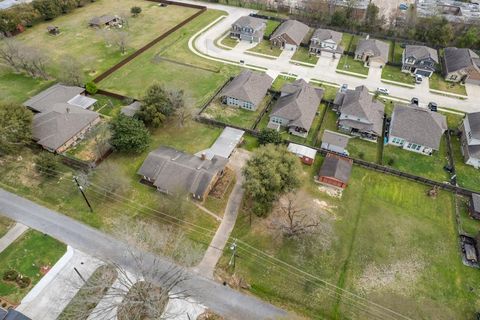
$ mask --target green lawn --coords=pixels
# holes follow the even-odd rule
[[[342,36],[342,40],[340,44],[341,47],[346,51],[350,51],[349,48],[352,41],[354,37],[354,35],[347,33],[343,33]]]
[[[235,38],[233,38],[229,36],[226,36],[221,40],[221,44],[232,49],[240,42]]]
[[[458,206],[459,204],[460,222],[462,231],[474,237],[479,233],[480,227],[480,221],[475,219],[471,218],[469,214],[470,199],[469,197],[457,196]]]
[[[127,105],[127,103],[121,100],[106,96],[97,94],[91,97],[97,99],[97,101],[94,106],[94,111],[98,112],[103,115],[108,117],[112,117],[116,115],[121,111],[121,107]]]
[[[3,277],[4,272],[10,270],[14,270],[23,275],[29,277],[32,281],[31,285],[23,289],[19,288],[15,283],[10,282],[0,279],[0,296],[5,298],[13,303],[19,303],[24,296],[28,293],[43,276],[40,271],[41,267],[51,267],[59,260],[66,250],[66,246],[54,239],[37,231],[30,230],[10,245],[4,251],[0,253],[0,273]]]
[[[0,238],[4,236],[8,231],[10,227],[14,224],[14,222],[8,218],[1,215],[0,216]]]
[[[261,42],[251,49],[247,50],[246,53],[250,52],[259,53],[272,56],[278,57],[282,53],[282,49],[278,47],[271,45],[271,43],[267,40],[262,40]]]
[[[441,74],[435,73],[433,73],[429,80],[430,88],[431,89],[447,92],[466,96],[467,94],[465,87],[465,86],[461,85],[457,83],[449,82],[445,81]]]
[[[266,28],[264,33],[264,37],[265,36],[269,37],[275,30],[280,24],[280,22],[279,21],[271,20],[267,20],[266,23]]]
[[[292,58],[292,60],[300,61],[306,63],[313,64],[315,65],[318,61],[319,58],[315,55],[310,54],[310,53],[308,48],[300,47],[296,50],[296,51]]]
[[[279,75],[274,81],[271,88],[276,91],[280,91],[284,84],[295,82],[296,78]]]
[[[382,69],[382,79],[398,82],[403,83],[410,85],[414,85],[415,83],[414,77],[411,74],[402,72],[400,67],[391,66],[389,65],[385,65]]]
[[[251,129],[255,122],[255,121],[271,101],[271,96],[267,95],[260,104],[255,111],[248,110],[241,108],[230,107],[224,104],[222,104],[219,98],[215,98],[209,106],[205,110],[202,115],[209,118],[212,118],[225,123],[235,125],[244,128]]]
[[[52,81],[45,81],[31,78],[21,74],[15,74],[8,68],[0,64],[0,102],[7,103],[13,103],[20,104],[27,100],[30,97],[36,94],[42,90],[48,87],[52,84]]]
[[[425,195],[429,187],[354,166],[349,185],[341,199],[332,198],[321,192],[312,181],[313,174],[322,163],[319,157],[314,167],[306,169],[303,175],[303,191],[308,192],[310,199],[301,202],[305,207],[323,203],[318,214],[321,219],[321,232],[296,239],[286,238],[270,227],[276,217],[258,218],[254,217],[250,227],[248,212],[243,211],[239,217],[232,236],[299,268],[321,279],[359,295],[354,301],[359,303],[361,298],[381,305],[414,319],[471,319],[480,301],[477,289],[480,283],[477,270],[463,266],[460,258],[454,216],[453,195],[442,191],[435,199]],[[240,244],[234,274],[244,279],[251,287],[249,291],[260,298],[313,319],[371,319],[371,315],[354,308],[346,297],[340,299],[327,292],[318,280],[316,284],[305,280],[304,275],[284,270],[278,262],[270,263],[260,258]],[[227,266],[231,253],[227,250],[217,268],[231,274],[233,270]]]
[[[192,104],[198,107],[202,106],[221,85],[230,77],[238,73],[240,68],[198,57],[189,50],[188,41],[196,32],[215,19],[225,14],[223,11],[209,10],[198,17],[154,46],[107,78],[99,83],[99,87],[106,90],[116,92],[134,98],[142,97],[147,87],[153,83],[160,83],[168,89],[184,91],[187,103]]]
[[[373,142],[363,140],[357,137],[352,137],[349,141],[347,149],[351,157],[356,158],[362,159],[371,162],[377,162],[378,158],[378,144]],[[328,130],[338,132],[337,126],[336,122],[337,122],[338,117],[336,113],[330,109],[328,109],[325,115],[320,132],[320,139],[323,134],[323,131],[327,129]]]
[[[404,49],[404,48],[401,47],[399,42],[395,42],[395,45],[393,45],[393,41],[388,41],[389,45],[390,43],[389,52],[389,61],[395,63],[402,63],[402,57]]]
[[[459,137],[452,136],[451,140],[453,152],[456,171],[457,177],[457,183],[462,187],[464,187],[474,191],[480,192],[480,169],[476,169],[472,166],[465,164],[463,156],[461,152],[461,143]]]
[[[324,91],[323,99],[326,100],[334,100],[335,97],[339,89],[339,88],[323,83],[320,84],[316,82],[309,82],[314,86],[319,87],[323,89]]]
[[[355,60],[351,57],[346,55],[342,55],[340,59],[337,67],[337,71],[344,71],[358,74],[367,76],[369,71],[369,68],[365,67],[363,61]]]
[[[442,182],[449,181],[449,174],[442,168],[448,164],[446,140],[443,136],[439,151],[430,156],[420,154],[402,149],[402,148],[390,145],[385,146],[383,155],[384,165],[390,166],[405,172]]]

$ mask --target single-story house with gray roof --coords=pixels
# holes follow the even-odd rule
[[[467,48],[461,48],[449,47],[444,49],[443,66],[443,72],[446,81],[453,82],[459,82],[475,84],[480,84],[480,57],[474,52]]]
[[[285,50],[290,50],[295,51],[300,45],[309,32],[310,28],[306,25],[298,21],[294,20],[287,20],[280,25],[274,32],[270,37],[270,41],[273,46],[279,47]]]
[[[355,60],[360,60],[364,62],[366,66],[378,67],[382,67],[388,62],[389,52],[389,44],[380,40],[372,39],[366,38],[368,39],[363,39],[358,42],[355,52]]]
[[[229,106],[242,108],[248,110],[255,111],[259,105],[260,105],[268,91],[273,81],[271,77],[265,73],[262,73],[249,70],[245,70],[237,76],[223,88],[220,94],[220,98],[223,103]]]
[[[328,185],[337,188],[344,189],[347,187],[349,179],[350,178],[353,165],[353,161],[351,159],[330,153],[328,153],[325,158],[318,175],[315,180],[316,182]]]
[[[328,130],[325,130],[322,137],[321,144],[321,148],[330,151],[348,156],[349,154],[346,148],[349,142],[350,136],[346,135],[336,132]]]
[[[259,42],[263,40],[264,33],[266,28],[266,24],[265,20],[258,18],[250,16],[242,16],[233,23],[231,29],[230,33],[230,37],[236,38],[242,40],[252,42]]]
[[[415,105],[406,106],[397,104],[394,108],[390,125],[388,143],[402,148],[411,151],[426,155],[430,155],[435,151],[439,150],[443,135],[447,129],[446,117],[439,113],[430,111],[429,109],[419,107]]]
[[[151,152],[150,152],[137,173],[146,181],[155,187],[161,192],[167,194],[177,194],[186,193],[190,195],[195,199],[203,201],[215,184],[219,177],[221,177],[228,162],[228,159],[222,157],[216,156],[209,160],[204,157],[188,154],[169,147],[163,146]]]
[[[312,86],[302,79],[299,79],[292,83],[284,86],[281,90],[281,96],[274,105],[270,114],[269,127],[272,128],[276,126],[284,127],[292,134],[302,137],[307,137],[309,131],[315,117],[323,95],[323,90]]]
[[[103,16],[98,16],[91,19],[89,23],[89,26],[97,28],[106,27],[115,27],[121,24],[122,23],[122,19],[117,15],[101,15]]]

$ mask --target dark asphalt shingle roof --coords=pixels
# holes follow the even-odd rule
[[[256,105],[260,104],[265,96],[273,81],[271,77],[265,73],[255,72],[250,70],[246,70],[237,76],[229,83],[225,86],[219,96],[227,96],[235,98],[244,101],[251,102]]]
[[[233,23],[233,25],[235,25],[239,27],[247,27],[256,30],[260,29],[266,25],[266,24],[265,20],[259,18],[248,16],[242,16]]]
[[[477,60],[478,62],[479,57],[476,53],[471,50],[467,48],[448,47],[444,49],[444,62],[445,72],[448,73],[455,72],[469,67],[474,66],[478,69]]]
[[[330,154],[327,154],[326,158],[325,158],[319,173],[319,176],[324,177],[331,177],[343,182],[347,184],[351,174],[352,168],[352,161],[349,159],[334,155]]]
[[[286,93],[286,95],[280,97],[275,104],[270,115],[271,117],[276,116],[290,121],[286,126],[295,126],[310,130],[310,128],[319,106],[323,95],[323,89],[315,88],[307,83],[302,79],[299,79],[292,83],[286,85],[281,89],[282,93]]]
[[[439,63],[437,50],[434,49],[426,46],[412,45],[407,45],[405,48],[405,57],[412,57],[416,59],[417,60],[422,60],[430,58],[437,63]]]
[[[69,101],[78,95],[84,93],[85,89],[80,87],[74,86],[67,86],[58,83],[54,85],[34,96],[22,104],[27,107],[28,107],[37,112],[42,112],[49,108],[53,105],[57,103],[65,103]]]
[[[320,28],[315,30],[311,38],[312,40],[315,39],[320,42],[330,39],[334,41],[338,46],[342,40],[342,33],[340,32],[335,31],[327,29],[322,29]]]
[[[468,122],[471,130],[472,136],[475,139],[479,139],[480,141],[480,112],[477,112],[473,113],[468,113],[466,116]]]
[[[56,150],[94,121],[100,117],[98,113],[64,103],[58,103],[53,105],[45,111],[34,116],[32,126],[32,131],[33,139],[39,144],[48,149]]]
[[[335,132],[329,130],[325,130],[322,137],[322,143],[327,143],[331,145],[337,146],[344,149],[347,147],[350,137],[346,135]]]
[[[417,107],[413,105],[409,106],[400,105],[396,105],[393,111],[390,129],[390,133],[392,136],[402,138],[409,142],[417,144],[431,148],[435,150],[439,150],[440,145],[443,134],[447,129],[446,117],[439,113],[430,111],[429,109]]]
[[[363,39],[358,42],[358,44],[355,53],[357,55],[371,52],[373,57],[380,57],[386,62],[388,61],[389,51],[389,44],[385,42],[375,39]]]
[[[162,147],[150,152],[138,172],[138,174],[150,178],[155,186],[164,192],[171,193],[185,192],[201,196],[206,192],[209,186],[216,175],[225,168],[228,160],[222,157],[215,156],[210,160],[207,159],[203,160],[199,157],[185,153],[169,147]]]
[[[288,35],[288,36],[296,45],[300,45],[303,40],[309,31],[311,29],[307,25],[295,20],[287,20],[280,25],[271,36],[270,39],[271,40],[281,36],[284,34]]]

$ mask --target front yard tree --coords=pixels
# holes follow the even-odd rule
[[[130,9],[132,10],[130,10],[133,17],[137,17],[142,11],[141,7],[135,6]]]
[[[21,146],[27,144],[31,141],[32,133],[32,121],[33,115],[31,111],[22,106],[13,104],[0,104],[0,155],[10,153],[16,150]]]
[[[300,185],[300,181],[299,177],[301,168],[297,157],[290,153],[285,146],[277,146],[271,144],[263,146],[256,150],[251,159],[248,160],[246,165],[243,170],[243,174],[245,178],[244,187],[247,194],[253,202],[253,210],[256,215],[261,216],[265,216],[270,210],[274,201],[281,195],[294,190]]]
[[[55,157],[55,155],[49,152],[45,151],[44,151],[38,155],[35,159],[35,168],[37,172],[45,178],[53,178],[58,176],[59,163]]]
[[[171,116],[175,111],[172,103],[170,95],[160,84],[154,84],[148,88],[142,101],[142,105],[140,109],[137,113],[138,118],[142,120],[147,126],[154,127],[158,127],[165,121],[167,117]]]
[[[112,132],[110,143],[115,149],[122,152],[135,153],[139,153],[147,149],[150,139],[149,131],[148,131],[143,123],[136,119],[120,114],[112,120],[110,124]]]
[[[282,139],[280,133],[277,131],[272,129],[266,128],[261,130],[259,134],[258,139],[260,145],[273,144],[278,145],[282,143]]]
[[[170,92],[169,97],[172,107],[174,110],[174,114],[177,120],[180,127],[183,127],[188,119],[192,116],[193,112],[192,107],[185,102],[184,94],[184,90],[176,90]]]
[[[125,31],[114,31],[111,36],[112,41],[115,46],[116,46],[122,55],[125,54],[129,44],[130,39],[130,35]]]
[[[290,193],[283,199],[281,199],[279,205],[281,213],[281,217],[277,224],[284,236],[289,237],[298,237],[302,235],[313,233],[319,225],[319,221],[315,219],[314,215],[309,215],[306,207],[304,207],[300,204],[296,194]]]
[[[68,55],[61,58],[61,64],[59,80],[63,83],[67,85],[80,86],[84,83],[84,78],[83,65],[73,56]]]

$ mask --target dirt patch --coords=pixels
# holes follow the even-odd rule
[[[363,274],[357,282],[357,287],[365,293],[369,293],[375,291],[387,288],[391,291],[404,294],[409,292],[416,281],[420,273],[425,267],[424,262],[416,257],[407,260],[399,261],[389,265],[368,265]]]
[[[343,193],[343,190],[336,188],[332,188],[327,186],[321,185],[318,188],[319,191],[326,194],[331,197],[337,198],[341,198]]]
[[[226,167],[224,171],[224,173],[221,178],[217,181],[209,194],[209,196],[219,199],[223,199],[224,195],[225,195],[226,191],[234,179],[235,173],[232,169]]]

